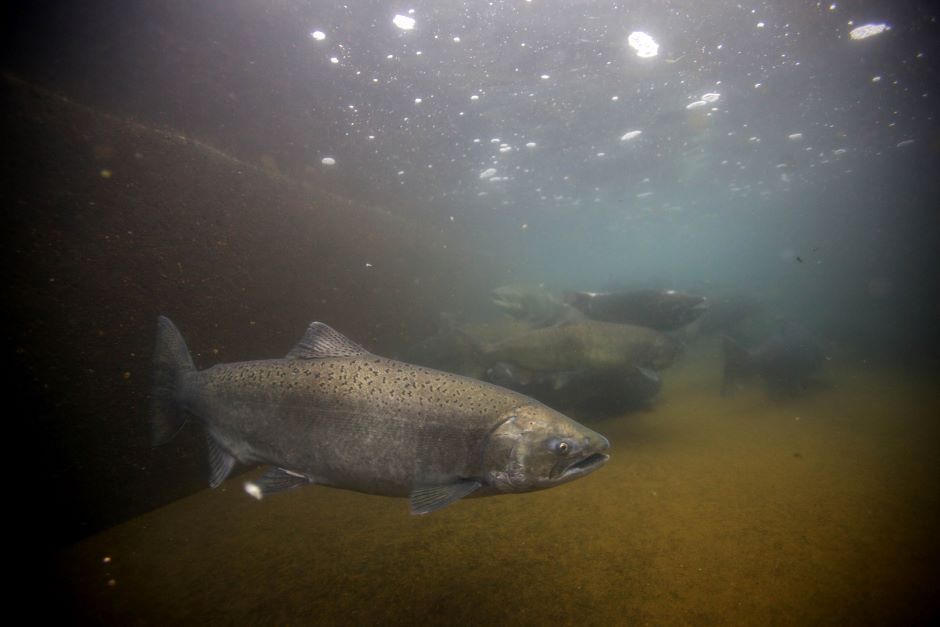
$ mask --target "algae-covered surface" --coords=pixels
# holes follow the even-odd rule
[[[584,479],[539,493],[467,500],[428,516],[410,516],[405,502],[315,486],[257,501],[242,493],[243,475],[82,541],[61,554],[59,565],[75,622],[109,625],[227,624],[524,624],[529,625],[694,624],[927,624],[937,615],[938,432],[936,387],[932,377],[838,356],[827,363],[818,385],[799,398],[773,401],[757,382],[726,399],[718,395],[718,346],[704,343],[665,374],[662,396],[652,410],[590,423],[611,440],[611,460],[603,469]]]

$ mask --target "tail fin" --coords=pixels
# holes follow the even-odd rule
[[[727,336],[723,336],[722,341],[724,361],[724,366],[721,395],[726,396],[730,394],[741,380],[753,373],[753,363],[749,352]]]
[[[188,374],[195,372],[195,367],[183,337],[173,323],[167,317],[159,316],[157,326],[157,338],[153,361],[153,391],[150,409],[152,442],[154,446],[169,442],[186,422],[186,415],[180,399],[182,382]]]

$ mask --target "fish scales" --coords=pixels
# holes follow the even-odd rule
[[[284,459],[286,465],[319,478],[334,476],[337,468],[348,468],[351,454],[368,464],[355,466],[360,472],[346,475],[345,481],[363,491],[404,495],[416,476],[442,475],[445,463],[453,468],[455,459],[466,477],[479,472],[480,442],[492,426],[488,416],[507,410],[526,398],[487,384],[390,360],[375,358],[335,358],[298,363],[298,360],[270,360],[215,366],[195,375],[200,379],[193,384],[205,388],[190,408],[198,415],[207,415],[216,436],[242,460]],[[387,487],[377,488],[377,483],[355,475],[372,476],[379,467],[393,472]],[[317,438],[334,443],[332,447],[299,449],[291,443]],[[259,407],[277,422],[256,420]],[[460,432],[450,428],[455,420],[462,424]],[[413,460],[413,464],[401,464],[402,457]]]

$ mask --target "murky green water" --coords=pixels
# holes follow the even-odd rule
[[[429,516],[410,517],[405,501],[314,487],[256,502],[243,494],[240,477],[87,539],[62,554],[60,564],[80,619],[99,624],[524,624],[529,625],[696,624],[912,624],[936,615],[938,493],[935,470],[938,452],[937,389],[929,378],[844,357],[831,360],[812,394],[787,402],[772,402],[756,384],[727,399],[718,396],[718,346],[704,343],[666,374],[662,396],[653,410],[590,423],[612,440],[612,459],[604,469],[585,479],[540,493],[468,500]]]

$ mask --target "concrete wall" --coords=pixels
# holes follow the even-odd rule
[[[283,356],[299,338],[309,321],[321,319],[377,353],[389,354],[434,330],[438,311],[458,309],[484,289],[480,260],[437,230],[400,217],[404,213],[345,200],[291,180],[271,168],[242,162],[167,129],[153,129],[91,109],[8,76],[1,82],[6,160],[1,190],[6,216],[3,294],[9,320],[6,335],[14,362],[15,421],[24,438],[9,441],[32,471],[29,483],[20,484],[37,524],[48,524],[52,543],[67,542],[207,486],[206,448],[198,428],[185,429],[171,445],[155,451],[150,448],[147,420],[149,368],[157,314],[173,318],[185,336],[199,368],[221,362]]]

